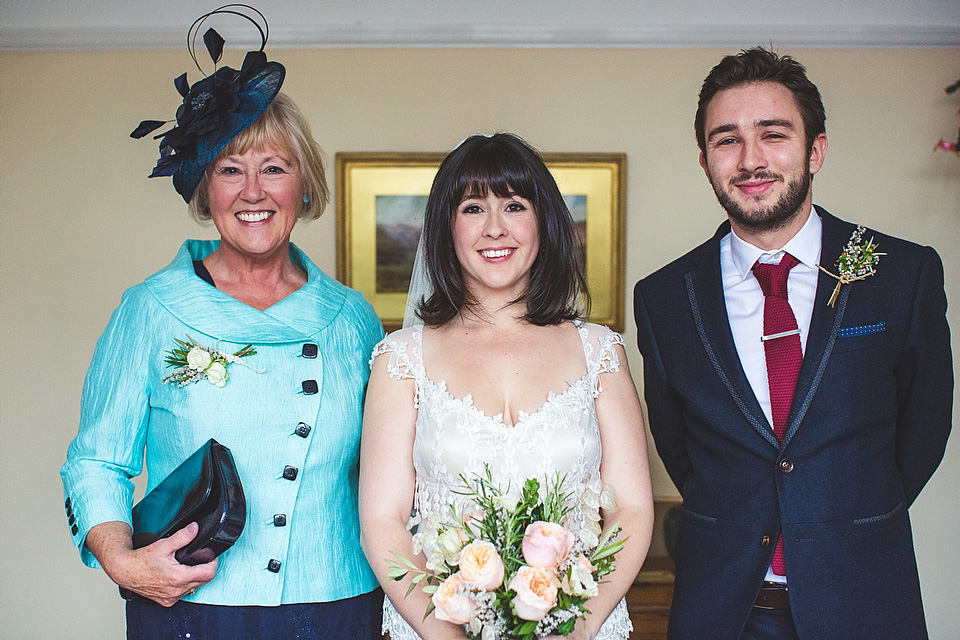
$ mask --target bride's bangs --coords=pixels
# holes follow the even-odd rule
[[[536,194],[536,181],[534,171],[515,150],[504,144],[499,144],[496,139],[488,141],[464,159],[454,191],[460,194],[462,200],[468,197],[484,197],[490,192],[501,198],[506,198],[516,195],[533,202]]]

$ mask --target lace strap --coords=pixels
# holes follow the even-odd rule
[[[422,351],[420,345],[422,326],[416,326],[406,329],[402,329],[389,334],[374,347],[369,363],[371,370],[377,356],[388,353],[390,357],[387,363],[387,371],[390,378],[398,380],[410,379],[415,382],[414,408],[419,409],[420,398],[423,390],[423,382],[425,375],[422,363]]]
[[[603,390],[600,380],[600,374],[605,373],[618,372],[620,368],[620,360],[615,345],[625,346],[622,336],[605,326],[587,323],[577,324],[583,344],[589,376],[592,382],[594,398]]]
[[[420,334],[423,327],[419,326],[392,332],[388,335],[375,346],[370,361],[371,367],[376,356],[386,353],[392,353],[388,366],[388,371],[392,377],[400,379],[411,378],[417,379],[423,375],[421,340]]]
[[[619,354],[615,348],[617,345],[625,347],[624,341],[621,335],[605,327],[606,333],[599,338],[600,344],[600,349],[596,364],[598,373],[618,372],[620,368]]]

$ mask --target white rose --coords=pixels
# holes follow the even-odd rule
[[[512,492],[495,498],[495,502],[502,506],[507,513],[512,514],[515,512],[522,498],[522,494]]]
[[[203,371],[211,364],[212,358],[209,352],[198,345],[194,345],[187,354],[188,369]]]
[[[598,595],[598,587],[596,582],[593,577],[594,567],[586,557],[582,555],[578,557],[578,562],[568,569],[567,573],[561,582],[561,587],[568,595],[593,597]]]
[[[223,387],[228,377],[226,368],[220,362],[212,362],[206,370],[205,374],[209,382],[219,387]]]
[[[456,529],[446,529],[437,537],[437,549],[442,554],[449,565],[454,566],[458,563],[458,558],[462,545],[462,541],[461,537]]]

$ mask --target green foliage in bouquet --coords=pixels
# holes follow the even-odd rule
[[[409,574],[413,576],[406,596],[418,585],[432,598],[423,617],[433,613],[440,619],[463,625],[469,638],[488,640],[531,640],[550,634],[566,636],[573,632],[577,620],[590,613],[586,602],[597,593],[599,579],[615,570],[615,557],[627,541],[619,538],[620,527],[610,527],[599,537],[588,532],[579,536],[571,532],[574,493],[565,489],[565,477],[558,476],[542,485],[538,478],[527,479],[518,493],[503,489],[494,482],[488,466],[482,474],[470,478],[460,475],[462,487],[454,492],[467,498],[474,509],[462,513],[452,504],[447,522],[423,522],[414,538],[414,553],[426,556],[426,571],[396,552],[387,561],[392,579],[401,580]],[[606,508],[616,508],[612,487],[604,487],[597,477],[580,495],[580,511],[593,511],[591,520],[599,525],[599,507],[589,505],[603,503]],[[591,491],[593,500],[583,499]]]

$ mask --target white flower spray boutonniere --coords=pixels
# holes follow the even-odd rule
[[[878,246],[872,238],[867,242],[863,242],[862,236],[866,229],[860,224],[852,234],[835,265],[838,269],[839,275],[835,275],[820,265],[817,266],[824,272],[838,281],[828,302],[829,307],[834,306],[842,285],[865,279],[875,274],[875,266],[879,263],[880,256],[887,255],[877,251]]]
[[[227,366],[232,363],[239,363],[257,373],[263,373],[264,369],[257,369],[241,361],[241,357],[257,354],[256,350],[249,344],[232,354],[198,344],[195,340],[188,336],[186,340],[173,339],[177,347],[168,351],[164,360],[168,367],[178,367],[175,371],[163,378],[163,382],[174,384],[180,387],[205,379],[216,386],[223,387],[228,379]]]

